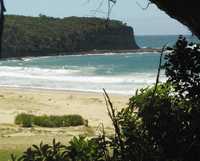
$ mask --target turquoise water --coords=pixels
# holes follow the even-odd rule
[[[64,90],[91,91],[98,92],[102,92],[102,88],[104,88],[110,93],[133,95],[138,88],[141,88],[155,83],[159,59],[159,53],[151,53],[153,52],[146,53],[140,52],[142,53],[113,53],[109,54],[105,53],[100,55],[82,55],[60,56],[39,57],[31,58],[25,58],[21,60],[16,59],[0,61],[0,86],[13,87],[39,88],[43,89]],[[175,42],[178,36],[136,36],[136,40],[140,46],[153,47],[160,47],[167,42]],[[165,81],[166,79],[162,70],[161,81]],[[196,38],[192,38],[193,42],[198,40]]]
[[[169,46],[173,46],[178,38],[180,36],[178,35],[151,35],[147,36],[135,36],[136,41],[139,46],[143,48],[149,48],[147,47],[157,48],[161,48],[163,45],[168,44]],[[185,37],[186,37],[188,41],[199,42],[199,39],[198,41],[197,37],[190,35],[185,35]]]
[[[85,55],[63,56],[37,57],[39,58],[25,58],[22,60],[9,60],[0,62],[0,86],[17,87],[38,88],[49,89],[66,90],[89,91],[102,92],[102,88],[105,88],[108,92],[112,93],[125,94],[134,94],[135,90],[142,87],[153,84],[155,81],[159,58],[159,53],[127,53],[121,54],[117,53],[107,54],[106,53],[101,55]],[[161,79],[163,80],[165,79],[162,74]]]

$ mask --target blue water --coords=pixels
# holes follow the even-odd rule
[[[25,58],[22,60],[9,60],[0,62],[0,86],[17,87],[37,88],[52,89],[63,90],[67,90],[90,91],[101,92],[104,87],[107,91],[111,93],[128,94],[134,94],[135,90],[154,83],[156,75],[158,65],[159,57],[158,53],[127,53],[121,54],[114,53],[110,54],[98,55],[60,56],[56,56],[33,58]],[[161,77],[164,79],[164,76]]]
[[[142,48],[149,48],[147,47],[154,48],[161,48],[166,44],[170,45],[168,46],[173,46],[178,38],[180,36],[178,35],[151,35],[147,36],[135,36],[136,41],[138,45]],[[199,39],[198,41],[197,37],[190,35],[185,35],[185,36],[189,42],[199,42]]]
[[[143,52],[139,53],[112,53],[110,54],[106,53],[98,55],[79,55],[36,57],[25,58],[21,60],[16,59],[0,61],[0,86],[13,87],[39,88],[43,89],[64,90],[91,91],[98,92],[102,92],[102,88],[104,88],[110,93],[133,95],[135,93],[136,89],[151,85],[155,83],[157,70],[159,61],[159,53],[152,52],[146,53]],[[136,38],[136,40],[140,46],[158,47],[162,46],[163,42],[168,40],[169,41],[173,40],[175,43],[176,37],[167,36],[159,37],[147,36],[149,37],[141,36]],[[163,70],[161,76],[161,82],[166,80]]]

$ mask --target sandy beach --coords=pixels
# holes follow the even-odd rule
[[[56,91],[50,90],[28,89],[6,88],[0,88],[0,93],[0,149],[5,149],[21,147],[26,147],[32,144],[37,144],[41,141],[47,142],[51,142],[54,137],[59,141],[67,142],[71,137],[76,136],[83,134],[90,136],[96,134],[96,129],[100,123],[103,123],[107,131],[112,130],[112,124],[107,114],[107,112],[104,98],[102,93],[79,92],[71,91]],[[29,129],[20,127],[14,124],[14,120],[15,116],[20,113],[28,113],[38,115],[55,115],[80,114],[83,118],[88,120],[89,124],[89,127],[78,127],[56,128],[48,128],[34,127]],[[110,95],[112,101],[115,107],[119,110],[124,107],[126,107],[130,96],[116,95]]]

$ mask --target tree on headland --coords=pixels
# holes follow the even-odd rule
[[[189,28],[191,32],[195,35],[200,39],[200,18],[198,14],[200,9],[199,2],[198,0],[147,0],[149,1],[148,5],[144,8],[147,9],[148,8],[150,4],[155,4],[159,9],[163,11],[171,17],[177,20]],[[109,3],[115,3],[118,1],[116,0],[108,0]],[[108,13],[110,14],[109,11]]]
[[[145,6],[145,10],[146,9],[148,8],[150,4],[155,4],[159,9],[163,11],[171,17],[177,20],[189,28],[191,32],[195,35],[200,39],[200,18],[198,14],[200,8],[198,0],[146,0],[149,2],[146,8]],[[115,3],[118,1],[116,0],[108,0],[108,3]],[[109,10],[108,15],[110,15],[110,11]]]
[[[107,18],[109,21],[110,17],[110,16],[113,6],[116,4],[117,0],[108,0],[108,5]]]
[[[2,47],[2,42],[1,44],[2,40],[2,37],[4,25],[4,13],[6,10],[4,5],[4,1],[2,0],[0,0],[0,59],[2,57],[1,53]]]

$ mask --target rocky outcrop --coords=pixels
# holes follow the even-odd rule
[[[37,56],[57,54],[71,54],[69,53],[97,50],[118,50],[137,49],[138,47],[135,41],[133,29],[119,21],[112,20],[108,24],[104,19],[96,18],[86,18],[72,17],[60,19],[58,18],[47,17],[42,15],[39,17],[33,17],[17,16],[9,15],[11,16],[6,16],[5,29],[3,37],[3,57],[14,57],[33,56]]]

